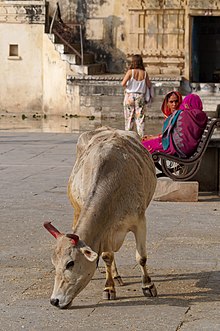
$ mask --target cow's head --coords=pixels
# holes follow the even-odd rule
[[[96,269],[96,264],[95,262],[98,256],[96,252],[95,252],[89,247],[75,234],[69,234],[65,235],[61,233],[49,222],[45,222],[44,226],[57,240],[57,244],[52,257],[52,262],[55,267],[56,274],[55,275],[55,280],[53,292],[50,300],[51,304],[60,308],[68,308],[71,304],[72,301],[78,293],[82,291],[91,279]]]

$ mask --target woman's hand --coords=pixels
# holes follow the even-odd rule
[[[147,141],[152,139],[155,137],[152,135],[145,135],[144,137],[143,135],[142,141]]]
[[[162,136],[163,135],[160,134],[156,135],[145,135],[142,139],[142,141],[146,141],[158,138]]]

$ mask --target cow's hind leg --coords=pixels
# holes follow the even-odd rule
[[[134,232],[136,240],[136,260],[139,265],[140,265],[142,273],[142,288],[144,296],[153,297],[157,296],[157,292],[156,288],[149,275],[148,274],[146,264],[147,260],[146,247],[146,224],[145,215],[144,218],[140,220],[135,232]]]
[[[111,252],[103,252],[102,255],[103,261],[105,262],[106,276],[106,281],[104,290],[103,295],[103,299],[112,300],[113,300],[117,297],[116,296],[115,286],[112,274],[112,266],[114,259],[114,254]]]

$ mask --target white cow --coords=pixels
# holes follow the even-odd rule
[[[114,265],[114,252],[118,251],[122,245],[126,234],[130,231],[134,232],[136,243],[136,258],[142,270],[142,288],[145,296],[157,296],[156,289],[147,272],[146,265],[146,225],[145,212],[151,200],[155,190],[156,182],[155,167],[150,155],[141,144],[139,137],[133,132],[117,130],[111,128],[103,127],[93,131],[84,133],[80,136],[77,145],[77,157],[68,183],[68,196],[74,208],[73,234],[62,235],[50,222],[43,224],[46,228],[58,241],[52,259],[56,272],[54,288],[51,299],[51,304],[60,308],[66,308],[70,306],[72,301],[80,291],[82,291],[91,279],[96,269],[98,256],[102,256],[106,266],[106,280],[104,292],[104,297],[108,299],[114,299],[116,295],[112,271],[112,265]]]

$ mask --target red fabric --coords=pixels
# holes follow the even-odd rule
[[[171,145],[167,150],[165,150],[163,149],[162,142],[162,136],[159,136],[159,137],[148,140],[142,141],[143,146],[148,150],[151,154],[155,152],[163,152],[167,154],[173,154],[172,151],[173,149]]]
[[[167,117],[171,115],[171,111],[169,107],[168,109],[168,104],[167,106],[169,96],[172,96],[170,95],[175,94],[177,97],[179,101],[180,102],[176,105],[176,109],[179,109],[179,107],[182,102],[182,95],[177,91],[171,91],[167,93],[165,97],[161,107],[161,111],[164,113],[165,117]]]

